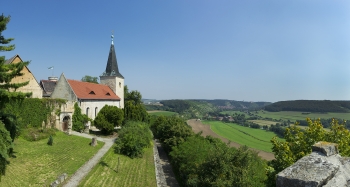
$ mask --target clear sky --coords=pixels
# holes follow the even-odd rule
[[[114,30],[114,40],[119,69],[129,89],[140,91],[144,98],[153,99],[225,99],[251,101],[268,101],[273,102],[283,100],[308,99],[350,100],[350,1],[308,0],[283,1],[279,0],[166,0],[115,0],[111,1],[83,0],[13,0],[1,2],[1,10],[4,15],[11,15],[11,20],[3,36],[15,38],[16,49],[11,52],[0,52],[8,58],[18,53],[23,60],[31,61],[29,67],[38,81],[53,75],[58,76],[63,72],[68,79],[80,80],[84,75],[99,76],[105,71],[111,40],[111,31]],[[47,69],[54,65],[54,71]]]

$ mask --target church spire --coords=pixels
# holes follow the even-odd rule
[[[113,43],[114,36],[112,32],[111,39],[111,44],[108,59],[106,69],[102,76],[114,76],[119,77],[124,79],[124,78],[120,73],[118,67],[117,60],[114,47],[114,41]]]

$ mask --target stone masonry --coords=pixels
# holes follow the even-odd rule
[[[341,157],[338,152],[337,145],[333,143],[323,142],[317,142],[312,148],[312,153],[302,158],[295,163],[291,166],[282,171],[277,175],[276,184],[277,187],[300,187],[304,186],[311,187],[345,187],[350,186],[350,157]]]

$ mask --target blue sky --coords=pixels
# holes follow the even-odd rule
[[[269,1],[253,0],[242,1],[224,0],[191,0],[107,1],[66,0],[54,1],[34,0],[28,1],[17,0],[1,2],[3,15],[11,15],[11,20],[3,36],[15,38],[16,49],[11,52],[0,52],[8,58],[18,53],[23,60],[31,60],[29,67],[38,81],[52,75],[58,76],[63,72],[68,79],[80,80],[84,75],[99,76],[105,71],[111,40],[111,31],[114,30],[114,40],[119,69],[129,89],[140,91],[144,98],[153,99],[225,99],[251,101],[269,101],[273,102],[282,100],[311,99],[350,100],[350,1],[300,0],[287,1],[273,0]],[[54,72],[47,69],[54,65]]]

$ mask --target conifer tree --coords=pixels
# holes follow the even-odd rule
[[[5,56],[0,56],[0,109],[2,109],[6,103],[10,100],[17,99],[25,99],[23,98],[28,97],[32,94],[31,93],[13,92],[9,92],[11,91],[15,91],[19,88],[28,84],[28,82],[20,83],[11,83],[11,80],[16,77],[19,76],[23,75],[21,72],[23,68],[29,64],[29,62],[25,62],[6,64]],[[7,24],[10,20],[10,16],[7,16],[7,17],[2,14],[0,17],[0,52],[14,50],[15,46],[14,44],[8,44],[14,39],[12,38],[8,38],[6,39],[2,34],[3,31],[6,30],[6,26]]]
[[[0,117],[7,115],[2,113],[5,104],[12,100],[20,100],[30,96],[32,93],[13,92],[17,89],[23,86],[28,84],[28,82],[20,83],[11,83],[11,80],[15,77],[23,75],[21,72],[23,68],[29,64],[29,62],[25,62],[6,64],[5,56],[0,56]],[[5,175],[6,167],[9,163],[7,159],[10,155],[12,150],[12,141],[9,131],[4,127],[10,127],[12,130],[11,124],[4,124],[3,119],[0,119],[0,178],[1,181],[1,176]],[[15,46],[14,44],[8,44],[15,39],[11,38],[5,38],[2,33],[6,28],[7,24],[10,20],[10,16],[4,16],[3,13],[0,17],[0,52],[9,51],[14,50]]]

